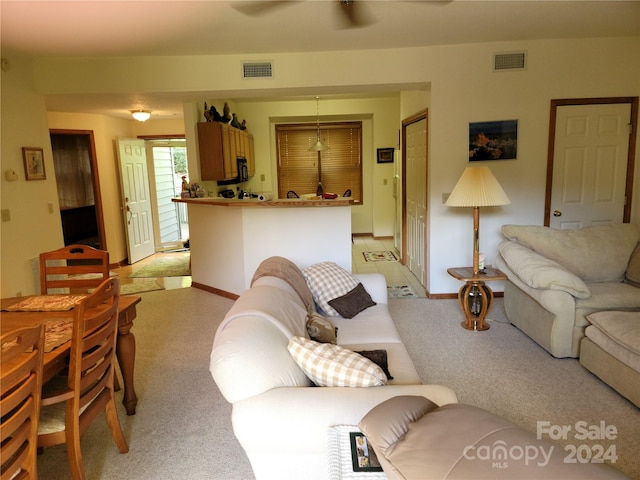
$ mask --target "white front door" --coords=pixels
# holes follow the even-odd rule
[[[149,181],[144,140],[130,139],[118,139],[118,147],[123,215],[127,239],[128,259],[130,264],[134,263],[155,253],[155,248],[152,217],[152,205],[149,190]]]
[[[407,266],[420,282],[424,286],[426,281],[425,273],[426,267],[425,263],[426,217],[427,199],[426,188],[426,169],[427,147],[426,142],[427,134],[426,130],[427,120],[423,119],[407,125],[405,146],[406,152],[406,206],[407,256]]]
[[[549,222],[549,227],[565,229],[578,229],[586,226],[622,223],[624,214],[631,110],[630,103],[613,104],[569,105],[557,106],[553,162],[553,172]]]

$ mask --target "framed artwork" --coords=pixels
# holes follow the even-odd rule
[[[43,148],[25,147],[22,148],[26,180],[42,180],[46,179],[45,167],[44,163]]]
[[[497,121],[469,123],[469,161],[505,160],[516,159],[517,155],[518,120],[507,120],[503,121]]]
[[[373,449],[369,444],[365,436],[360,432],[350,432],[350,440],[352,456],[353,472],[379,472],[383,471],[381,466]]]
[[[393,163],[394,159],[394,148],[392,147],[390,148],[378,148],[377,151],[377,163]]]

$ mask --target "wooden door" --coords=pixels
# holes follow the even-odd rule
[[[578,229],[586,226],[619,223],[629,220],[632,185],[633,158],[632,147],[636,142],[632,137],[637,109],[637,98],[635,115],[632,101],[609,103],[604,102],[560,105],[552,105],[552,117],[555,117],[552,147],[548,170],[551,174],[547,186],[547,199],[545,211],[545,225],[563,229]]]
[[[118,139],[118,146],[123,216],[127,241],[128,259],[130,264],[134,263],[155,253],[155,247],[152,216],[152,204],[149,186],[149,179],[144,140],[130,139]]]
[[[426,285],[426,244],[427,198],[427,123],[426,114],[407,124],[404,129],[405,167],[404,179],[406,196],[406,236],[406,265],[422,285]]]

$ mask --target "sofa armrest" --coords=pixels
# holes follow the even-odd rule
[[[589,298],[591,293],[586,284],[577,276],[556,262],[541,255],[526,247],[512,241],[502,241],[498,247],[499,253],[512,274],[510,281],[514,275],[525,284],[534,289],[560,290],[568,293],[577,298]]]
[[[353,274],[363,285],[365,289],[369,294],[374,302],[381,304],[388,304],[388,295],[386,281],[384,275],[377,273],[370,274]]]
[[[458,402],[455,394],[451,389],[438,385],[387,385],[378,387],[360,388],[338,387],[307,387],[277,388],[256,396],[234,403],[232,417],[234,432],[246,452],[278,453],[282,452],[306,454],[310,452],[326,452],[328,427],[339,425],[357,425],[367,412],[380,403],[390,398],[401,395],[424,396],[439,405]]]

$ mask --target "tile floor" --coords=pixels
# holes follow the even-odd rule
[[[382,273],[385,277],[387,286],[404,285],[408,285],[412,286],[417,295],[421,297],[426,297],[426,291],[409,269],[398,261],[386,261],[366,262],[363,252],[368,251],[390,251],[399,256],[396,251],[393,244],[393,238],[389,238],[375,239],[370,236],[353,236],[352,261],[352,273]]]
[[[410,271],[398,261],[365,262],[364,251],[391,251],[396,254],[392,238],[375,239],[370,236],[355,236],[352,251],[352,273],[382,273],[385,277],[388,286],[403,285],[411,285],[419,297],[426,296],[425,289]],[[129,278],[129,275],[151,262],[159,256],[188,256],[190,252],[165,252],[155,254],[132,265],[128,265],[112,270],[120,276],[122,283],[130,283],[145,280],[143,279]],[[158,282],[166,289],[182,288],[191,286],[191,276],[183,277],[167,277],[159,278]]]

